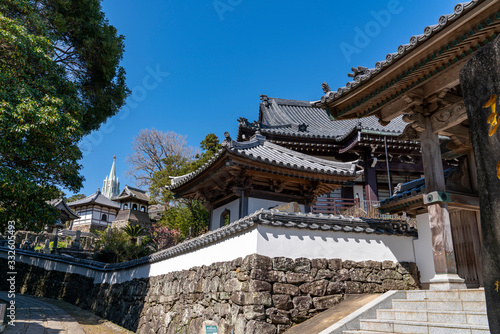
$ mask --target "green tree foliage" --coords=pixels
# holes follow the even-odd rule
[[[121,229],[129,238],[132,243],[135,243],[138,237],[142,235],[143,235],[146,230],[139,225],[135,224],[133,225],[129,222],[126,226],[121,228]]]
[[[44,221],[52,221],[58,212],[44,202],[59,197],[58,185],[76,191],[81,187],[82,178],[78,173],[80,166],[76,161],[82,157],[77,144],[83,134],[80,128],[81,113],[82,107],[79,103],[77,89],[73,83],[65,79],[64,69],[50,58],[52,44],[46,37],[33,35],[15,21],[0,15],[0,46],[2,53],[0,62],[0,224],[16,219],[39,229]]]
[[[101,0],[14,0],[10,1],[1,1],[0,10],[5,17],[13,18],[31,34],[45,37],[51,42],[50,55],[53,61],[63,67],[67,78],[73,82],[78,92],[78,101],[81,106],[81,128],[86,135],[97,128],[111,116],[115,115],[125,103],[125,99],[129,93],[125,83],[125,71],[119,64],[124,52],[124,37],[117,34],[116,28],[111,26],[101,10]]]
[[[222,147],[217,136],[210,132],[200,144],[200,146],[203,150],[203,154],[197,156],[198,159],[193,162],[190,167],[192,170],[196,170],[211,159]]]
[[[115,28],[109,25],[100,9],[100,0],[37,0],[0,1],[0,230],[4,229],[7,221],[16,220],[25,228],[40,230],[45,223],[53,221],[59,212],[45,202],[61,196],[58,187],[75,192],[81,188],[83,179],[79,172],[81,167],[78,162],[82,155],[77,145],[81,138],[118,111],[128,93],[124,79],[124,71],[118,65],[123,53],[123,36],[117,36]]]
[[[72,196],[67,199],[66,198],[66,203],[69,203],[86,198],[86,195],[82,194],[76,194]]]
[[[99,236],[99,240],[95,243],[94,254],[94,258],[95,260],[107,263],[115,263],[128,261],[140,258],[151,254],[150,248],[144,244],[139,246],[135,243],[131,243],[126,233],[119,229],[115,228],[111,228],[105,231],[96,232]]]
[[[181,234],[181,239],[186,239],[191,237],[195,237],[206,232],[208,228],[209,212],[203,206],[202,202],[197,200],[182,199],[175,202],[174,205],[169,208],[161,218],[159,223],[164,225],[172,229],[178,230]]]

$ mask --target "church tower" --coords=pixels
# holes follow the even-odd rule
[[[110,199],[113,197],[117,196],[119,193],[119,182],[117,177],[116,176],[115,164],[116,156],[112,157],[114,158],[110,173],[103,182],[103,192],[102,190],[103,195]]]

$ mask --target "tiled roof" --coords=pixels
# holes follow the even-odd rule
[[[252,123],[245,119],[240,119],[240,127],[248,128],[254,131],[260,130],[261,133],[310,138],[318,138],[333,139],[339,141],[346,137],[356,129],[361,130],[369,130],[398,135],[402,133],[407,124],[403,121],[401,116],[394,119],[386,126],[382,126],[374,116],[358,119],[340,120],[332,121],[323,109],[311,106],[310,102],[304,101],[273,98],[262,96],[263,101],[260,105],[260,109],[261,123],[256,122]]]
[[[426,188],[425,182],[425,178],[421,178],[405,183],[399,184],[395,187],[395,191],[393,196],[379,202],[381,207],[385,207],[389,205],[393,205],[399,202],[416,196],[420,196],[427,193]],[[456,170],[456,168],[451,168],[444,171],[445,180],[449,178]]]
[[[119,195],[115,197],[113,197],[113,200],[116,201],[123,199],[130,198],[135,198],[141,200],[150,202],[149,201],[149,197],[146,193],[146,191],[136,188],[131,187],[127,185],[125,187]]]
[[[241,142],[237,142],[228,137],[222,142],[222,149],[212,158],[205,164],[197,170],[189,174],[171,178],[171,186],[167,188],[172,190],[187,182],[195,177],[215,163],[222,155],[226,151],[245,158],[263,163],[288,169],[304,171],[319,174],[346,176],[358,177],[363,172],[357,167],[356,162],[337,162],[318,158],[300,153],[266,141],[265,137],[257,132],[249,141]]]
[[[66,213],[69,218],[72,219],[76,219],[80,218],[68,205],[63,199],[56,199],[54,200],[48,201],[47,203],[53,206]]]
[[[258,225],[274,227],[319,231],[329,231],[343,233],[372,234],[414,237],[418,235],[417,230],[402,222],[351,217],[347,216],[314,214],[290,213],[262,209],[228,225],[189,240],[170,248],[160,251],[148,256],[126,262],[106,264],[101,262],[77,258],[69,258],[64,256],[30,252],[19,249],[19,253],[65,263],[76,263],[81,266],[106,271],[129,268],[139,265],[158,262],[163,260],[181,255],[218,242],[226,238],[233,236]],[[2,251],[7,251],[7,247],[0,247]]]
[[[386,59],[376,63],[374,68],[368,69],[360,75],[355,76],[354,80],[346,83],[346,86],[338,88],[337,92],[332,91],[328,92],[322,97],[320,101],[317,101],[313,104],[325,104],[336,100],[345,95],[363,83],[369,80],[395,63],[426,41],[430,39],[446,27],[450,26],[455,21],[480,3],[484,2],[486,0],[473,0],[471,1],[457,4],[454,8],[454,12],[452,14],[442,15],[439,19],[437,24],[425,27],[423,34],[411,36],[408,44],[399,45],[397,52],[387,54]]]
[[[143,223],[147,223],[147,224],[151,223],[151,220],[148,213],[136,210],[130,209],[126,209],[124,210],[120,210],[120,211],[113,222],[122,221],[126,221]]]
[[[79,200],[69,203],[68,204],[69,207],[74,207],[83,205],[88,204],[93,204],[93,203],[101,205],[119,209],[120,208],[120,204],[110,200],[99,191],[97,191],[97,192],[83,199]]]

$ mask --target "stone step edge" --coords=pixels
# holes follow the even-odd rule
[[[395,298],[404,298],[406,295],[404,290],[390,290],[360,308],[341,320],[317,334],[342,334],[343,331],[352,330],[359,330],[359,323],[361,319],[376,319],[376,309],[390,309],[392,306],[392,300]]]
[[[449,310],[421,310],[397,309],[380,309],[376,311],[387,312],[402,312],[423,313],[437,313],[456,314],[477,315],[483,315],[487,316],[487,312],[469,311],[465,310],[461,311]]]
[[[343,334],[387,334],[388,332],[373,331],[365,330],[346,330],[341,333]]]
[[[424,291],[435,292],[469,292],[480,291],[484,293],[484,287],[480,287],[482,288],[463,289],[459,289],[441,290],[431,290],[421,289],[409,290],[405,290],[405,292],[410,293],[420,292]]]
[[[470,324],[463,324],[441,323],[424,322],[412,321],[399,320],[383,319],[364,319],[359,321],[361,323],[387,323],[407,325],[421,326],[434,327],[460,328],[467,329],[484,329],[489,330],[489,326]]]
[[[459,300],[417,300],[399,299],[394,299],[391,301],[396,302],[406,302],[410,303],[421,302],[438,303],[436,302],[445,303],[453,302],[468,303],[484,303],[486,309],[486,302],[484,301],[479,301]]]

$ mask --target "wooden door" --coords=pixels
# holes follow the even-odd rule
[[[456,258],[458,275],[466,280],[466,283],[469,288],[483,286],[482,257],[482,248],[479,234],[478,219],[475,211],[457,210],[450,213],[450,219],[452,231],[453,244]]]

